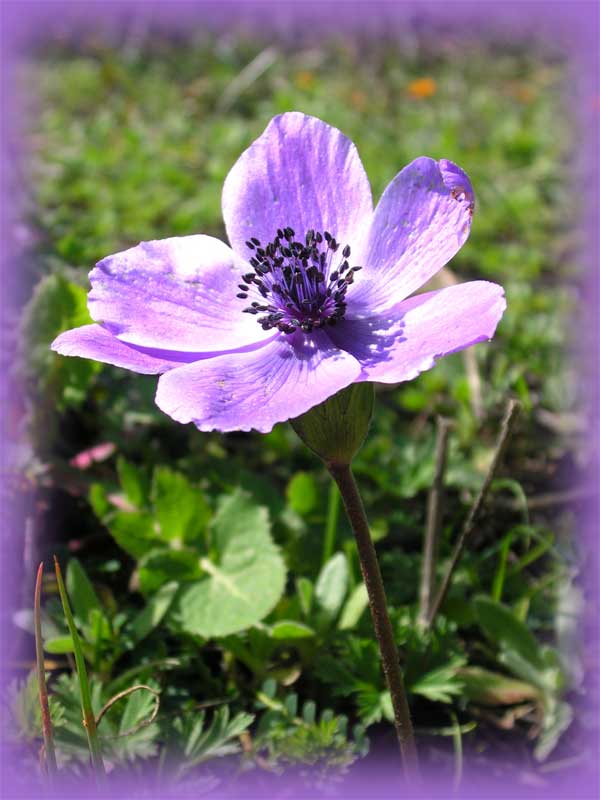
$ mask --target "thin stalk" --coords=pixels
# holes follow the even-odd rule
[[[393,706],[396,730],[403,764],[406,776],[415,779],[418,775],[418,761],[410,713],[392,627],[388,613],[385,592],[375,549],[371,537],[367,518],[362,500],[350,466],[328,463],[327,466],[340,491],[346,512],[355,536],[363,578],[367,589],[374,628],[380,651],[383,667]]]
[[[475,528],[475,523],[481,510],[484,505],[490,486],[503,457],[507,443],[516,421],[520,405],[518,401],[511,399],[507,405],[492,460],[481,488],[473,505],[470,510],[452,554],[450,562],[437,594],[432,604],[427,623],[431,626],[445,599],[455,570],[459,562],[467,542]]]
[[[45,674],[44,652],[41,625],[41,597],[43,570],[43,562],[39,564],[35,586],[34,603],[34,620],[37,676],[38,684],[38,694],[41,713],[42,729],[44,744],[45,760],[49,781],[52,782],[57,770],[56,756],[54,746],[52,725]]]
[[[435,457],[435,468],[433,481],[428,496],[425,536],[424,537],[418,620],[420,625],[426,625],[434,593],[440,531],[443,511],[444,481],[446,465],[448,440],[451,423],[446,418],[438,417]]]
[[[335,484],[331,484],[329,492],[327,514],[324,538],[322,560],[323,565],[332,557],[335,547],[335,542],[339,518],[340,502],[340,494]]]
[[[82,647],[70,606],[59,563],[55,555],[54,560],[55,569],[59,592],[66,620],[73,642],[74,653],[79,683],[84,726],[86,730],[92,763],[97,782],[103,783],[105,776],[105,770],[102,758],[95,717],[92,706],[90,690]]]

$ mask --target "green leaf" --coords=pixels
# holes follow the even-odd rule
[[[290,481],[286,489],[286,494],[289,505],[295,512],[301,515],[306,515],[316,507],[318,500],[318,488],[314,476],[306,472],[297,472]]]
[[[558,742],[560,737],[569,727],[574,717],[573,707],[568,703],[552,699],[545,704],[544,715],[542,731],[536,743],[534,754],[536,760],[541,761],[545,760],[555,747]]]
[[[57,335],[71,328],[92,322],[87,309],[87,293],[85,289],[69,281],[61,275],[55,274],[44,278],[38,283],[24,312],[21,332],[26,371],[30,377],[36,381],[39,392],[52,391],[61,407],[67,405],[76,405],[82,402],[92,379],[103,366],[97,362],[79,358],[68,358],[60,356],[50,350],[50,344]]]
[[[241,712],[230,720],[228,705],[216,711],[208,727],[204,713],[197,715],[185,715],[173,721],[174,736],[169,740],[178,744],[167,748],[167,754],[178,763],[177,775],[181,776],[190,769],[205,761],[239,752],[240,747],[237,740],[253,721],[255,716]],[[168,752],[172,747],[174,752]]]
[[[316,705],[314,701],[310,700],[304,703],[302,711],[302,718],[304,722],[308,724],[312,724],[315,722],[316,712]]]
[[[299,577],[296,581],[296,587],[300,604],[300,607],[305,617],[309,617],[312,605],[313,590],[314,588],[312,582],[307,577]]]
[[[309,638],[316,634],[313,629],[299,622],[288,620],[280,620],[271,627],[270,632],[271,638],[275,639],[290,640],[296,639]]]
[[[462,693],[470,701],[477,704],[493,706],[502,705],[511,705],[530,700],[538,701],[540,697],[540,690],[533,685],[480,667],[472,666],[461,668],[458,673],[463,685]]]
[[[81,563],[77,559],[72,558],[67,565],[66,576],[66,588],[71,601],[75,617],[81,625],[86,625],[89,620],[90,613],[94,610],[102,611],[99,599]]]
[[[192,542],[200,537],[204,533],[210,517],[210,510],[200,489],[192,485],[183,474],[174,471],[167,467],[157,467],[154,471],[153,476],[152,495],[160,537],[166,541]]]
[[[169,609],[172,603],[179,586],[177,582],[170,582],[160,587],[156,593],[150,598],[145,607],[131,622],[128,630],[132,638],[134,645],[138,643],[151,633],[160,623]]]
[[[200,566],[198,554],[195,550],[191,549],[174,550],[165,548],[151,550],[139,561],[139,582],[141,593],[148,594],[156,591],[167,582],[174,581],[183,582],[197,579],[201,577],[202,573]]]
[[[90,487],[88,495],[88,499],[94,512],[99,519],[103,519],[110,509],[110,503],[107,496],[107,491],[103,484],[99,483],[93,483]]]
[[[366,587],[362,581],[355,588],[346,602],[338,623],[338,627],[342,630],[352,629],[356,626],[362,615],[368,605],[368,595]]]
[[[478,596],[474,601],[477,616],[480,626],[488,638],[502,650],[513,651],[522,659],[536,669],[545,670],[545,665],[541,653],[541,647],[526,625],[515,616],[508,607],[485,596]]]
[[[117,470],[121,486],[127,498],[134,507],[141,508],[145,505],[147,493],[146,477],[141,469],[124,458],[120,456],[117,460]]]
[[[464,666],[466,660],[460,656],[455,658],[450,662],[426,673],[410,686],[411,694],[418,694],[425,697],[433,702],[452,703],[452,697],[462,694],[462,681],[457,674],[460,667]]]
[[[210,557],[201,558],[200,564],[207,577],[183,587],[177,601],[175,615],[184,629],[188,632],[206,637],[223,636],[237,632],[256,624],[270,612],[282,595],[285,583],[285,564],[271,537],[268,510],[256,504],[250,496],[238,490],[231,495],[222,498],[212,524],[213,550]]]
[[[44,642],[44,650],[48,653],[57,655],[60,654],[64,654],[74,652],[74,645],[72,637],[69,635],[64,635],[66,636],[55,637]]]
[[[315,587],[315,597],[320,607],[329,618],[334,618],[340,609],[347,591],[349,577],[347,561],[345,554],[338,552],[329,559],[320,571]]]
[[[154,527],[154,521],[151,514],[143,512],[118,511],[110,522],[109,531],[119,546],[133,557],[138,559],[161,543]]]

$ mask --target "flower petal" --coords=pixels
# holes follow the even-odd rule
[[[89,311],[95,320],[102,323],[119,339],[137,346],[184,352],[205,353],[227,351],[265,340],[272,335],[262,330],[254,318],[242,311],[249,304],[236,296],[240,291],[237,285],[249,267],[223,242],[208,236],[196,235],[141,243],[137,246],[103,259],[90,274],[92,289],[88,297]]]
[[[348,316],[389,308],[421,287],[451,259],[462,246],[469,235],[474,199],[473,191],[467,175],[452,162],[422,157],[412,162],[395,177],[385,190],[375,210],[371,226],[358,262],[364,267],[348,300]]]
[[[386,313],[369,319],[343,320],[330,335],[333,341],[356,357],[363,368],[361,379],[385,383],[394,383],[412,379],[433,366],[436,358],[491,338],[506,307],[503,288],[499,285],[484,281],[474,281],[411,297]]]
[[[263,133],[241,156],[228,174],[224,185],[222,199],[223,216],[229,240],[234,250],[245,258],[250,253],[244,242],[255,236],[264,246],[275,237],[278,228],[291,227],[300,238],[310,229],[328,231],[343,245],[356,243],[359,229],[369,222],[372,212],[372,201],[369,182],[354,144],[338,130],[313,117],[291,111],[274,118]]]
[[[193,422],[202,431],[219,430],[225,432],[237,430],[247,431],[254,429],[264,433],[269,432],[276,423],[297,417],[352,382],[360,374],[360,366],[353,356],[334,347],[324,332],[314,332],[309,336],[280,337],[255,352],[223,355],[175,369],[160,377],[156,398],[157,405],[175,420],[184,423]]]
[[[136,348],[121,341],[103,326],[96,324],[91,324],[63,332],[52,342],[51,349],[65,356],[76,356],[96,360],[143,374],[158,374],[190,361],[190,354]]]

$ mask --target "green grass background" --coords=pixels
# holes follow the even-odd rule
[[[412,382],[379,391],[372,431],[356,466],[375,533],[391,604],[399,614],[414,611],[427,489],[432,478],[436,414],[453,418],[441,557],[445,558],[488,464],[506,397],[517,396],[524,408],[493,501],[460,568],[447,620],[458,628],[464,652],[484,652],[487,646],[468,615],[469,600],[477,593],[495,594],[543,641],[556,644],[561,592],[568,590],[576,572],[574,513],[558,501],[527,512],[527,500],[577,485],[588,461],[579,412],[581,406],[571,335],[578,304],[577,211],[571,179],[575,136],[569,114],[570,67],[559,54],[537,41],[475,40],[449,33],[406,35],[401,42],[333,37],[303,46],[232,33],[213,37],[195,31],[179,39],[150,34],[138,42],[112,42],[99,36],[48,45],[22,70],[22,89],[30,99],[26,162],[28,254],[25,270],[34,290],[23,324],[23,371],[28,387],[29,473],[52,510],[37,521],[40,553],[46,554],[51,540],[65,558],[71,540],[85,542],[81,557],[90,576],[117,605],[139,607],[139,596],[129,582],[132,566],[95,517],[86,498],[91,480],[109,487],[117,482],[114,458],[81,474],[67,464],[73,455],[102,441],[114,442],[118,453],[143,469],[166,463],[200,484],[208,499],[225,487],[243,486],[269,508],[290,575],[315,577],[320,569],[329,485],[323,470],[283,424],[270,434],[206,435],[168,420],[152,403],[156,379],[49,353],[48,344],[59,331],[86,322],[87,272],[98,259],[144,240],[202,232],[224,238],[219,195],[229,168],[276,113],[301,110],[338,127],[356,143],[377,199],[396,172],[419,155],[454,160],[471,176],[477,200],[471,238],[449,266],[460,281],[483,277],[503,284],[509,305],[493,342],[474,347],[480,397],[461,354],[452,355]],[[302,699],[316,697],[356,716],[356,708],[338,698],[308,670],[295,686]],[[235,692],[213,663],[210,646],[196,655],[212,673],[213,692]],[[341,519],[334,547],[352,556],[352,534]],[[439,724],[444,714],[417,704],[416,725]],[[184,671],[171,679],[176,687],[198,695],[192,673]],[[307,475],[308,500],[289,488],[298,474]],[[166,651],[181,652],[190,642],[171,641]],[[526,750],[524,728],[511,733]],[[453,707],[464,714],[459,696]]]

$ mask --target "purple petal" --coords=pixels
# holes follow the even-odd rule
[[[103,259],[90,274],[92,286],[88,299],[89,312],[95,320],[102,323],[121,340],[137,346],[198,353],[211,353],[232,350],[266,340],[271,334],[262,330],[255,317],[242,312],[248,303],[237,297],[241,275],[250,268],[223,242],[208,236],[198,235],[147,242]]]
[[[372,201],[369,183],[355,146],[341,132],[317,119],[294,111],[274,118],[263,133],[240,157],[226,178],[222,198],[223,215],[230,243],[235,251],[246,258],[250,252],[244,242],[255,236],[264,246],[275,237],[278,228],[291,227],[298,238],[303,238],[309,229],[328,231],[343,245],[356,243],[359,232],[369,221],[372,213]]]
[[[118,339],[103,326],[96,324],[91,324],[63,332],[53,342],[50,348],[62,355],[86,358],[125,368],[141,374],[157,374],[190,361],[190,354],[165,351],[145,350],[128,345]]]
[[[394,383],[415,378],[419,373],[432,367],[436,358],[491,338],[506,307],[503,288],[499,285],[483,281],[474,281],[414,296],[379,317],[357,320],[343,320],[330,335],[333,341],[356,357],[363,368],[361,379],[385,383]]]
[[[247,431],[253,429],[267,434],[276,423],[297,417],[351,383],[360,374],[360,366],[353,356],[334,347],[324,332],[314,332],[309,336],[280,337],[253,353],[232,353],[174,369],[160,378],[156,398],[157,405],[175,420],[184,423],[193,422],[202,431],[218,430],[225,432],[237,430]]]
[[[371,312],[391,307],[421,287],[451,259],[462,246],[469,235],[474,199],[473,191],[467,175],[452,162],[420,157],[404,168],[387,187],[375,210],[371,227],[359,262],[364,268],[352,292],[348,294],[349,307],[348,315],[365,313],[366,307]]]

